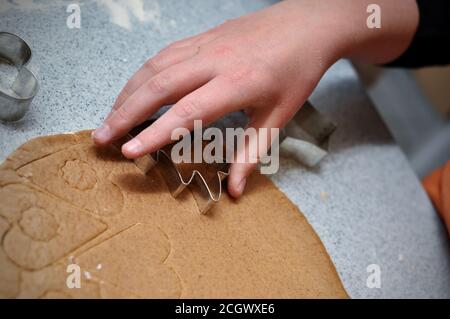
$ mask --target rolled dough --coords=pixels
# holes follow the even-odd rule
[[[97,148],[92,145],[88,130],[77,133],[43,137],[31,140],[20,147],[0,166],[0,296],[5,298],[18,297],[39,298],[110,298],[144,297],[155,298],[276,298],[320,297],[343,298],[347,296],[333,265],[320,240],[299,210],[265,177],[256,173],[251,176],[245,196],[237,202],[226,196],[206,215],[199,214],[194,198],[187,190],[177,199],[172,198],[156,167],[146,176],[131,162],[124,159],[115,147]],[[81,289],[67,286],[68,276],[78,273],[66,272],[71,264],[79,265]]]

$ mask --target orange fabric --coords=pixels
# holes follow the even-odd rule
[[[434,171],[426,177],[424,179],[422,183],[429,196],[439,213],[441,214],[442,210],[441,199],[441,187],[440,187],[442,175],[442,168],[439,168]]]
[[[443,210],[442,211],[442,215],[446,223],[448,230],[450,234],[450,161],[448,161],[443,170],[443,173],[441,183],[441,201]]]
[[[423,185],[429,196],[443,220],[446,225],[447,229],[450,235],[450,160],[442,167],[437,169],[423,179]]]

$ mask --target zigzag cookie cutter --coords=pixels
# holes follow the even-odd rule
[[[156,164],[162,166],[160,171],[172,196],[176,198],[181,194],[184,189],[189,188],[195,199],[200,212],[205,215],[211,207],[220,200],[223,190],[222,182],[229,174],[229,165],[224,161],[220,163],[188,163],[174,163],[171,158],[171,149],[174,144],[170,144],[157,151],[134,160],[137,167],[146,175]],[[328,144],[329,138],[336,128],[335,124],[324,115],[318,111],[307,101],[292,119],[280,133],[280,150],[296,159],[308,167],[314,167],[328,154]],[[132,130],[124,137],[115,142],[115,146],[120,149],[123,144],[129,141],[154,122],[157,118],[152,118]]]
[[[171,158],[171,149],[174,144],[170,144],[155,152],[133,160],[137,167],[146,175],[155,165],[160,165],[161,169],[159,171],[165,181],[172,196],[176,199],[187,187],[192,192],[199,210],[201,214],[206,214],[211,207],[220,200],[223,190],[222,182],[229,174],[227,163],[213,163],[209,164],[195,163],[174,163]],[[154,120],[148,120],[132,130],[124,137],[113,144],[120,149],[123,144],[129,141],[154,122]]]
[[[0,89],[0,120],[9,121],[16,121],[22,118],[28,110],[32,100],[36,95],[39,89],[38,81],[34,74],[29,70],[25,66],[31,58],[32,53],[30,48],[24,40],[18,36],[7,32],[0,32],[0,61],[15,67],[18,72],[10,88],[5,90]]]

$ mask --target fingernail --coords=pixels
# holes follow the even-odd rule
[[[99,128],[94,131],[92,135],[94,139],[100,142],[106,142],[110,139],[111,135],[111,131],[109,126],[108,124],[104,124]]]
[[[236,190],[240,197],[240,194],[241,196],[243,192],[246,185],[246,180],[247,179],[243,178],[238,185]]]
[[[123,147],[126,152],[133,153],[137,153],[141,150],[142,146],[142,143],[137,139],[133,139],[124,145]]]

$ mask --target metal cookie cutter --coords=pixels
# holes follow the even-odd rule
[[[29,108],[30,103],[37,93],[39,87],[38,82],[34,74],[25,67],[31,58],[32,53],[30,48],[25,41],[18,36],[7,32],[0,32],[0,63],[5,63],[17,67],[18,73],[10,89],[6,91],[0,90],[0,120],[9,121],[15,121],[21,119],[25,114]]]
[[[226,162],[220,163],[174,163],[171,158],[171,149],[174,144],[170,144],[153,153],[134,160],[138,168],[146,174],[157,164],[161,166],[161,173],[173,197],[179,196],[184,189],[189,188],[195,199],[200,212],[205,215],[213,204],[220,200],[222,192],[222,182],[229,174],[229,166]],[[281,146],[280,150],[288,152],[307,166],[314,166],[327,154],[326,147],[330,135],[335,129],[335,125],[310,105],[307,101],[304,106],[280,133]],[[136,136],[143,130],[152,124],[155,119],[145,122],[134,129],[123,138],[114,143],[120,149],[122,145]]]
[[[228,175],[228,163],[212,163],[208,164],[200,163],[174,163],[171,158],[171,149],[174,144],[170,144],[157,151],[152,154],[146,155],[134,160],[137,167],[146,175],[157,163],[162,168],[160,172],[164,179],[172,196],[176,198],[181,194],[184,189],[189,188],[195,199],[200,212],[205,215],[213,204],[220,200],[222,192],[222,182]],[[154,120],[149,120],[134,129],[123,138],[116,142],[115,146],[120,148],[122,145],[136,136],[144,129],[151,125]]]
[[[316,109],[307,101],[280,133],[280,153],[295,159],[301,163],[308,167],[314,167],[327,155],[329,138],[336,128],[336,125]]]

